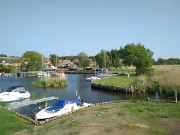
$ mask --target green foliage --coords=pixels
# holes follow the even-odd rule
[[[42,67],[42,55],[40,53],[33,51],[27,51],[23,54],[22,58],[23,57],[27,60],[28,64],[27,64],[26,68],[32,70],[40,70]],[[44,59],[43,62],[45,61]]]
[[[176,58],[172,58],[166,59],[158,58],[157,62],[154,64],[159,65],[180,65],[180,59]]]
[[[0,54],[0,57],[7,57],[7,55],[5,54]]]
[[[0,106],[1,106],[5,107],[9,105],[7,102],[0,102]]]
[[[79,63],[80,67],[85,67],[89,66],[89,59],[86,53],[84,52],[82,52],[78,54]]]
[[[109,54],[108,56],[107,51],[103,50],[100,50],[102,51],[95,56],[97,63],[99,66],[100,67],[105,67],[106,65],[106,69],[108,66],[109,68],[111,63],[110,59]]]
[[[111,58],[112,62],[112,66],[116,68],[121,67],[122,67],[122,63],[120,61],[120,52],[116,49],[112,49],[109,54],[109,55]]]
[[[131,44],[127,44],[123,49],[121,46],[120,51],[122,53],[123,57],[123,63],[126,65],[130,66],[132,65],[136,67],[136,72],[137,76],[139,74],[143,74],[148,72],[151,71],[152,68],[151,68],[153,64],[153,58],[152,60],[153,52],[149,49],[147,49],[142,45],[140,43],[136,45],[133,43]]]
[[[55,54],[50,54],[50,56],[49,56],[52,64],[56,65],[56,68],[59,63],[59,56]]]

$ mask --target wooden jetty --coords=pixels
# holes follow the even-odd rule
[[[24,102],[19,103],[15,104],[9,105],[7,108],[11,110],[14,109],[19,108],[25,106],[27,106],[33,104],[37,104],[38,103],[47,101],[56,99],[57,101],[58,97],[52,96],[53,97],[48,97],[36,100],[35,100]]]

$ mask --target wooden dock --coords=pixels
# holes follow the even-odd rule
[[[53,97],[48,97],[36,100],[35,100],[24,102],[19,103],[15,104],[9,105],[7,108],[11,110],[14,109],[19,108],[25,106],[27,106],[33,104],[37,104],[38,103],[47,101],[56,99],[57,101],[58,97],[51,96]]]

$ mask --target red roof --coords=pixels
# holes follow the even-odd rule
[[[64,61],[61,59],[58,61],[61,63]]]
[[[51,63],[50,59],[49,58],[45,58],[46,62],[47,63]]]
[[[71,61],[70,60],[66,60],[66,63],[71,63]]]

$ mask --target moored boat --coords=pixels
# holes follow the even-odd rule
[[[101,79],[101,78],[94,76],[90,77],[85,79],[88,81],[93,81]]]
[[[49,64],[47,65],[46,65],[44,69],[41,70],[46,71],[52,71],[57,70],[57,67],[53,66],[55,65]]]
[[[86,106],[90,106],[91,104],[85,102],[77,101],[60,100],[59,100],[54,104],[54,105],[49,107],[45,109],[43,109],[39,112],[37,114],[37,116],[36,114],[38,120],[43,120],[51,118],[65,114],[79,109]]]
[[[0,93],[0,101],[3,102],[11,102],[20,101],[30,98],[30,93],[28,91],[27,92],[23,86],[19,85],[20,86],[14,86],[10,87],[7,91]]]
[[[52,74],[52,76],[65,77],[65,73],[62,71],[58,71],[50,73]]]

